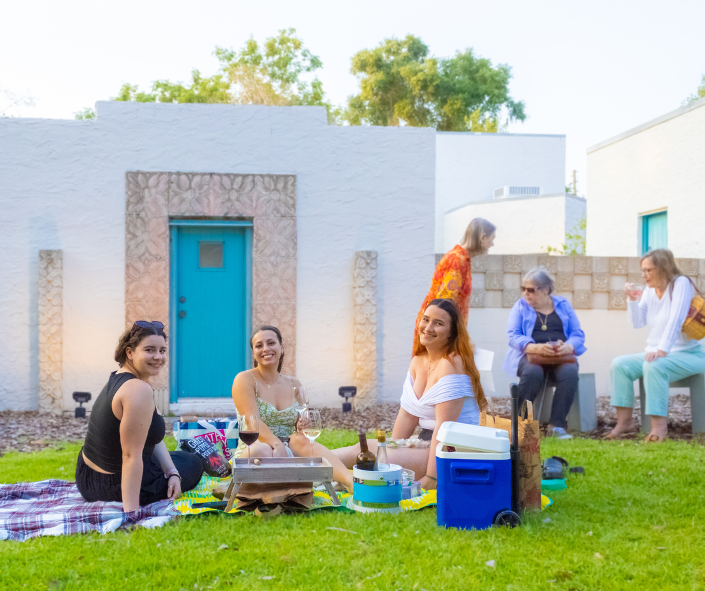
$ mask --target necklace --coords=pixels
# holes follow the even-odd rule
[[[268,387],[268,388],[272,387],[270,385],[263,376],[262,372],[260,371],[259,371],[261,379],[263,380]],[[272,385],[276,384],[281,374],[279,373],[277,373],[277,377],[275,381],[274,381]]]
[[[541,329],[543,330],[541,331],[546,331],[547,329],[547,320],[549,314],[550,316],[550,313],[546,315],[544,319],[541,319],[541,316],[537,310],[537,314],[542,323]]]
[[[442,358],[441,358],[432,366],[431,366],[429,361],[429,365],[430,369],[429,372],[429,376],[435,369]]]

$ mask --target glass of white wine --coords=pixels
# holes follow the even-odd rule
[[[301,416],[302,433],[308,438],[311,443],[311,457],[314,457],[313,447],[313,443],[318,436],[320,436],[322,429],[322,423],[320,411],[309,409],[305,409]],[[310,465],[314,465],[313,460]]]

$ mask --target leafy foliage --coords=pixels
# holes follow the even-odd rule
[[[89,107],[87,107],[75,113],[74,114],[75,119],[80,120],[92,120],[96,118],[96,111]]]
[[[566,233],[566,242],[561,244],[560,248],[548,246],[544,247],[547,254],[567,255],[574,256],[586,254],[586,235],[587,219],[585,214],[573,228],[571,232]]]
[[[315,76],[311,81],[306,78],[322,67],[320,58],[312,54],[297,36],[294,28],[279,31],[278,35],[267,39],[262,47],[251,37],[239,51],[216,46],[214,53],[220,64],[219,72],[211,77],[204,77],[198,69],[192,70],[190,82],[186,83],[157,80],[152,85],[151,92],[141,91],[137,85],[125,83],[113,100],[122,101],[176,103],[218,103],[286,106],[293,105],[307,105],[326,106],[331,120],[335,121],[337,110],[327,102],[321,81]],[[85,114],[86,110],[76,113],[76,119],[81,114]]]
[[[705,97],[705,73],[701,79],[701,84],[697,89],[695,94],[689,96],[683,103],[684,106],[690,103],[698,100]]]
[[[498,118],[505,109],[509,120],[525,120],[524,102],[515,102],[509,95],[508,87],[512,69],[506,65],[493,66],[490,60],[475,56],[471,48],[450,58],[437,58],[430,55],[428,46],[418,37],[409,35],[402,40],[394,38],[386,39],[376,48],[359,51],[353,58],[351,72],[359,77],[360,93],[349,98],[343,118],[351,124],[428,126],[445,131],[478,131],[495,132],[501,129]]]

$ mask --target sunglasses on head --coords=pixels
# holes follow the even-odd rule
[[[525,292],[529,294],[533,294],[536,292],[536,288],[530,287],[521,286],[520,288],[523,294]]]
[[[139,320],[134,323],[132,330],[133,332],[137,327],[142,328],[150,328],[154,329],[158,333],[162,333],[164,329],[164,324],[158,321],[152,321],[152,322],[141,320]]]

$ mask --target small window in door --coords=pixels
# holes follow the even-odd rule
[[[199,242],[199,268],[223,268],[223,242]]]
[[[666,211],[656,213],[642,216],[642,256],[653,249],[668,248],[667,215]]]

